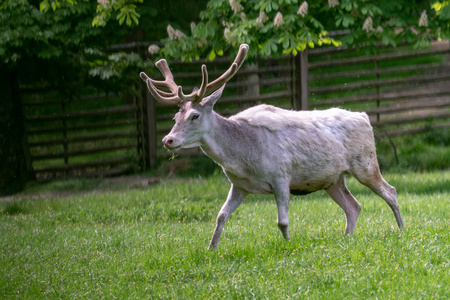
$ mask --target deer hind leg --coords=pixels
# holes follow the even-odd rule
[[[226,201],[223,205],[217,216],[216,225],[213,235],[210,242],[209,249],[213,249],[217,247],[223,229],[225,224],[229,217],[236,208],[241,204],[245,197],[246,197],[247,193],[241,190],[236,188],[232,184]]]
[[[289,196],[290,198],[289,182],[282,180],[280,180],[273,189],[277,206],[277,223],[280,230],[283,236],[286,240],[290,240],[289,229],[288,230],[289,223],[288,216]]]
[[[404,228],[402,217],[400,211],[399,205],[397,201],[397,196],[396,189],[392,186],[387,183],[382,176],[379,170],[378,163],[373,168],[363,169],[359,170],[353,174],[358,181],[369,188],[386,202],[392,210],[399,228],[402,229]]]
[[[356,224],[361,208],[360,204],[353,196],[347,188],[345,184],[345,176],[341,175],[337,183],[325,190],[331,198],[342,208],[345,214],[346,218],[346,225],[345,234],[352,234],[355,228]]]

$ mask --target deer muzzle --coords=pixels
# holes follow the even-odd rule
[[[170,135],[165,136],[162,140],[163,143],[165,148],[172,151],[176,151],[180,149],[181,149],[182,143],[182,141],[173,136],[169,134]]]

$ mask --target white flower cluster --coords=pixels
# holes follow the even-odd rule
[[[97,3],[103,5],[104,5],[108,4],[109,0],[97,0]]]
[[[154,44],[150,45],[148,48],[148,52],[152,55],[153,55],[159,52],[160,51],[160,47]]]
[[[329,8],[332,8],[340,5],[340,4],[338,0],[328,0],[328,4]]]
[[[231,33],[229,28],[227,26],[224,30],[224,38],[228,41],[229,41],[233,38],[233,34]]]
[[[368,33],[373,32],[377,33],[381,33],[383,32],[383,28],[381,26],[377,26],[377,27],[375,30],[373,26],[373,21],[371,17],[369,16],[368,16],[365,21],[362,28],[364,30]]]
[[[281,12],[277,12],[276,16],[275,16],[273,24],[275,25],[273,26],[279,27],[283,25],[284,24],[283,15],[282,16]]]
[[[222,20],[222,26],[225,27],[224,32],[224,38],[228,41],[230,41],[233,37],[233,33],[232,35],[231,29],[234,25],[234,23],[229,23],[224,20]]]
[[[187,36],[184,33],[179,30],[175,30],[171,25],[168,25],[167,28],[167,32],[170,40],[181,39],[185,38]]]
[[[424,10],[421,15],[419,21],[419,27],[428,27],[428,17],[426,11],[427,10]]]
[[[229,0],[229,2],[231,9],[235,12],[233,13],[237,13],[242,10],[243,10],[243,6],[239,3],[234,0]]]
[[[308,3],[305,1],[303,1],[299,7],[298,12],[297,10],[297,14],[303,17],[305,17],[308,13]]]
[[[258,26],[263,27],[264,23],[268,21],[268,18],[264,11],[262,11],[259,13],[259,17],[256,20],[256,21],[258,25]]]
[[[373,25],[373,21],[371,17],[369,15],[364,22],[362,29],[366,31],[367,33],[375,31],[374,30]]]

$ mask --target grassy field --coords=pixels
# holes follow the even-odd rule
[[[352,179],[348,181],[350,189],[363,206],[354,236],[347,237],[343,235],[345,223],[343,212],[323,191],[301,197],[292,197],[290,208],[291,242],[284,241],[276,225],[276,205],[271,196],[250,196],[228,220],[217,251],[206,250],[215,224],[215,218],[226,196],[229,185],[222,174],[192,179],[168,179],[153,185],[138,184],[134,177],[131,182],[114,181],[106,183],[98,179],[77,179],[32,186],[16,198],[0,199],[0,299],[7,299],[116,299],[219,299],[267,298],[272,299],[336,299],[351,298],[368,299],[449,299],[450,293],[450,171],[422,173],[385,174],[385,178],[396,187],[406,228],[402,233],[397,229],[392,212],[382,200]]]

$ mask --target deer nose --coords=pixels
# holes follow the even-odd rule
[[[175,140],[171,137],[169,136],[165,136],[167,137],[164,137],[162,141],[165,146],[169,148],[173,145],[174,141]]]

